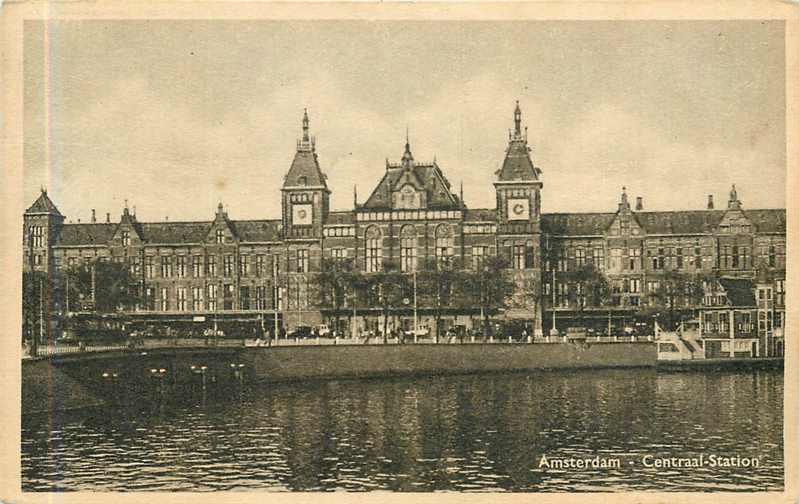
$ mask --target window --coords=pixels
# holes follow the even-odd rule
[[[184,287],[178,287],[176,291],[177,307],[177,311],[186,311],[187,307],[186,294],[187,296],[187,289]]]
[[[728,246],[723,246],[721,252],[721,267],[725,269],[730,267],[731,262],[730,259],[730,247]]]
[[[161,290],[161,296],[160,300],[161,304],[160,309],[161,307],[161,311],[167,311],[169,310],[169,306],[168,287],[162,287]]]
[[[513,252],[512,263],[514,269],[524,269],[524,245],[513,245]]]
[[[255,264],[255,273],[257,277],[261,277],[265,275],[266,272],[265,269],[264,255],[256,255]]]
[[[739,251],[740,259],[740,267],[743,269],[747,269],[749,266],[749,262],[750,256],[748,247],[740,247]]]
[[[42,255],[40,254],[35,254],[34,257],[34,265],[36,265],[38,266],[42,264]]]
[[[641,265],[641,250],[638,248],[629,248],[628,253],[628,269],[633,270],[640,269]]]
[[[170,278],[172,275],[172,261],[170,256],[161,256],[160,260],[161,262],[161,278]]]
[[[239,255],[239,276],[249,276],[249,257],[246,255]]]
[[[332,258],[339,267],[347,257],[347,253],[346,249],[340,248],[332,249]]]
[[[297,273],[307,273],[309,270],[309,264],[308,249],[298,249],[297,252]]]
[[[740,267],[739,256],[739,247],[737,246],[732,246],[732,268],[736,269]]]
[[[676,268],[678,269],[682,269],[683,267],[683,250],[681,247],[677,247],[679,248],[676,248]]]
[[[593,261],[594,265],[598,270],[603,271],[604,269],[604,248],[593,248]]]
[[[203,256],[199,255],[194,255],[192,261],[192,275],[194,278],[198,278],[202,276],[203,264]]]
[[[367,230],[366,238],[365,257],[366,265],[365,263],[367,273],[378,272],[381,268],[381,259],[382,253],[381,238],[379,230],[375,227],[372,227]]]
[[[769,267],[775,267],[776,265],[776,248],[773,244],[768,247],[768,263]]]
[[[207,261],[207,269],[208,275],[209,277],[213,277],[217,275],[216,266],[216,256],[210,255],[212,256],[208,256]]]
[[[634,278],[636,279],[630,279],[630,292],[633,293],[640,293],[641,291],[641,283],[640,279]]]
[[[473,246],[472,249],[472,254],[473,268],[478,271],[482,266],[485,260],[487,247],[483,246]]]
[[[128,231],[124,231],[121,233],[121,237],[122,245],[126,247],[130,245],[130,234]]]
[[[155,296],[156,296],[155,292],[155,288],[151,287],[147,287],[144,294],[145,296],[145,310],[155,311],[156,305]]]
[[[283,310],[284,288],[279,286],[274,286],[274,293],[272,301],[272,309],[277,310]]]
[[[216,230],[215,237],[215,243],[218,244],[223,244],[224,242],[224,234],[223,230]]]
[[[145,259],[145,276],[148,278],[155,278],[155,262],[153,256],[147,256]]]
[[[266,287],[262,286],[255,286],[255,310],[266,310]]]
[[[618,248],[612,248],[611,251],[611,262],[610,266],[612,270],[617,270],[621,268],[622,254],[622,249]]]
[[[445,225],[441,225],[436,229],[435,248],[435,255],[438,262],[448,262],[454,253],[454,240],[450,228]]]
[[[234,286],[231,284],[225,284],[223,287],[223,310],[232,310],[233,308]]]
[[[251,310],[250,303],[250,286],[241,286],[239,290],[239,306],[241,310]]]
[[[702,261],[701,248],[699,247],[695,247],[694,250],[694,267],[698,270],[702,268]]]
[[[132,258],[130,262],[130,268],[129,266],[130,274],[134,277],[138,277],[141,272],[141,258],[137,256]]]
[[[208,296],[207,299],[207,307],[209,311],[217,311],[218,290],[218,286],[215,284],[209,284],[207,287]]]
[[[223,261],[224,261],[223,266],[223,273],[225,277],[230,277],[234,275],[234,256],[231,254],[225,254]]]
[[[192,287],[192,307],[193,311],[198,312],[203,310],[203,288],[198,286]]]
[[[775,304],[777,305],[784,306],[785,302],[785,279],[780,279],[775,282]]]
[[[558,307],[568,307],[568,285],[565,283],[558,283],[556,291],[556,303]]]
[[[32,247],[40,247],[44,246],[44,228],[41,226],[31,226],[32,242]]]
[[[176,256],[176,273],[178,278],[182,278],[186,276],[186,256]]]
[[[416,270],[417,263],[416,262],[416,234],[414,228],[411,226],[406,226],[401,230],[400,245],[400,266],[402,272],[412,272]]]
[[[585,263],[585,250],[582,248],[577,248],[575,258],[576,256],[576,263],[578,267],[583,266]]]

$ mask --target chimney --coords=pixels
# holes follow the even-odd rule
[[[106,215],[106,223],[110,223],[110,212],[107,212]]]
[[[708,195],[707,208],[707,209],[711,210],[714,209],[713,195],[712,194]]]
[[[636,197],[636,203],[635,210],[638,211],[642,211],[643,209],[643,199],[641,196],[637,196],[639,197]]]
[[[91,209],[91,221],[92,223],[96,223],[96,214],[95,209]]]

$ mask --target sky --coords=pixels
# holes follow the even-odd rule
[[[778,21],[520,21],[516,22],[400,21],[90,21],[26,21],[24,44],[24,186],[26,206],[33,202],[43,185],[66,218],[88,222],[92,209],[117,221],[126,199],[141,221],[211,220],[220,200],[232,219],[279,218],[281,179],[290,166],[301,131],[302,109],[307,108],[320,162],[332,192],[332,209],[352,209],[354,185],[363,203],[383,175],[386,158],[396,163],[402,155],[407,128],[416,161],[436,161],[456,191],[463,182],[465,202],[470,208],[494,208],[494,173],[502,163],[515,102],[519,100],[535,164],[543,170],[542,212],[614,212],[624,185],[630,198],[642,196],[646,210],[702,209],[711,193],[722,207],[734,182],[745,209],[785,207],[785,115],[784,24]]]

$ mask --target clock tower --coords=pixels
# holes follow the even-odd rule
[[[523,134],[521,128],[521,111],[517,100],[514,115],[515,129],[509,133],[509,144],[502,167],[496,173],[498,179],[494,182],[497,204],[498,230],[499,234],[537,236],[540,232],[540,192],[543,185],[539,178],[541,171],[533,165],[530,156],[531,149],[528,147],[526,129]]]
[[[514,273],[514,279],[518,288],[504,317],[522,321],[536,337],[542,334],[541,260],[540,199],[542,184],[540,177],[541,172],[531,161],[526,132],[521,129],[521,110],[517,100],[514,112],[514,129],[509,134],[509,143],[501,169],[496,172],[497,179],[494,183],[496,195],[497,229],[497,252],[506,259]]]
[[[287,239],[296,238],[321,238],[324,224],[328,217],[330,192],[326,183],[326,176],[320,169],[315,148],[315,139],[309,135],[309,122],[307,110],[303,114],[302,127],[302,136],[297,142],[297,150],[291,166],[284,179],[282,190],[282,216],[284,235]]]

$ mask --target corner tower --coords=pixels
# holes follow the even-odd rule
[[[294,159],[288,172],[285,176],[282,191],[282,217],[284,234],[285,238],[321,238],[323,227],[329,212],[329,202],[330,192],[326,183],[326,177],[320,168],[315,149],[315,138],[310,136],[308,114],[306,109],[303,116],[302,125],[302,136],[297,142],[297,149]]]
[[[64,217],[59,211],[48,196],[46,189],[42,188],[40,196],[24,213],[23,222],[23,249],[24,255],[23,270],[32,270],[49,271],[50,267],[52,246],[64,221]]]

